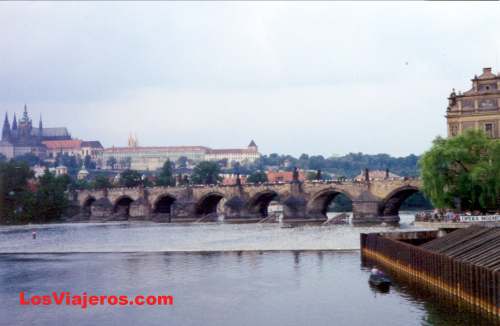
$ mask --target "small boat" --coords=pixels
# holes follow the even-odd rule
[[[286,223],[282,224],[281,223],[280,228],[294,228],[294,225]]]
[[[389,286],[391,285],[391,281],[390,278],[382,274],[371,274],[369,279],[369,283],[375,286]]]

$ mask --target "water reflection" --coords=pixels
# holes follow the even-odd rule
[[[403,298],[422,305],[426,312],[421,321],[422,325],[482,325],[487,326],[500,325],[500,319],[484,313],[484,311],[469,305],[446,294],[438,291],[430,286],[417,281],[409,277],[386,270],[377,265],[378,268],[391,277],[393,284],[390,288]],[[374,262],[369,259],[363,258],[361,268],[367,272],[374,266]],[[384,289],[370,285],[375,294],[381,294],[390,293],[390,289],[385,292]]]
[[[0,256],[0,312],[4,324],[29,324],[35,321],[40,325],[52,325],[71,320],[71,324],[80,325],[114,324],[131,325],[143,324],[156,325],[351,325],[381,324],[387,325],[492,325],[493,321],[448,301],[420,286],[393,276],[394,286],[385,292],[368,284],[369,265],[359,265],[359,251],[316,251],[232,252],[170,253],[4,254]],[[17,303],[20,290],[35,294],[46,294],[55,291],[69,291],[76,294],[84,292],[100,295],[172,294],[175,298],[174,307],[91,307],[86,312],[78,308],[61,306],[39,307],[22,307]]]

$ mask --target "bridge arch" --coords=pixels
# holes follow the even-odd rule
[[[260,192],[251,197],[248,203],[248,211],[253,214],[258,214],[262,217],[266,217],[269,215],[268,210],[269,204],[273,201],[280,201],[280,195],[276,191],[272,190],[266,190],[261,192]]]
[[[167,214],[171,215],[174,202],[176,201],[176,199],[173,195],[169,194],[163,194],[159,196],[158,196],[153,205],[153,213],[162,214]]]
[[[130,215],[130,208],[131,204],[134,200],[129,196],[128,195],[124,195],[117,198],[113,206],[113,213],[118,215],[120,216],[129,217]]]
[[[341,190],[334,188],[327,188],[316,193],[312,195],[307,205],[307,213],[313,215],[322,215],[327,218],[328,209],[332,202],[340,196],[344,196],[348,198],[352,203],[352,199],[351,195]]]
[[[220,202],[224,198],[224,194],[217,192],[211,192],[202,196],[197,202],[195,206],[195,214],[198,216],[203,216],[211,214],[217,214],[217,208]]]
[[[97,199],[93,196],[89,195],[84,200],[82,206],[82,215],[90,217],[91,215],[91,209],[92,205],[96,200]]]
[[[420,190],[418,187],[410,185],[405,185],[394,190],[387,195],[383,200],[380,205],[380,210],[379,215],[384,216],[399,216],[399,210],[404,201],[414,194],[420,192]]]

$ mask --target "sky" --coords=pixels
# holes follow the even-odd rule
[[[500,72],[499,3],[396,2],[380,3],[325,2],[311,3],[289,2],[266,3],[262,2],[164,2],[60,3],[2,2],[0,6],[0,112],[20,115],[25,102],[36,126],[41,113],[45,127],[66,126],[74,137],[86,140],[100,140],[105,147],[126,146],[129,133],[136,134],[141,146],[203,145],[213,148],[244,148],[253,138],[262,153],[341,155],[351,152],[386,153],[396,156],[424,153],[437,135],[445,136],[447,98],[453,88],[464,91],[470,88],[470,79],[482,73],[482,67],[492,67],[494,72]]]

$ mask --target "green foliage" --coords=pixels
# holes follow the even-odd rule
[[[141,175],[138,171],[134,170],[127,169],[122,172],[120,176],[120,185],[126,187],[134,187],[138,186],[143,183],[142,182]]]
[[[430,210],[434,208],[431,202],[420,192],[415,193],[409,197],[401,204],[400,211],[411,210]]]
[[[176,166],[180,168],[186,168],[188,163],[188,158],[185,156],[181,156],[177,159],[176,164]]]
[[[332,201],[327,209],[328,212],[352,212],[352,203],[351,199],[342,193],[339,193]]]
[[[24,209],[25,203],[29,201],[31,194],[28,187],[28,180],[33,177],[33,173],[26,162],[9,161],[11,162],[0,162],[0,224],[6,224],[21,223],[26,222],[29,220]]]
[[[72,180],[69,186],[70,186],[70,190],[83,190],[90,189],[92,188],[90,182],[89,182],[86,180]]]
[[[69,203],[65,191],[67,190],[70,180],[67,176],[56,177],[53,173],[47,172],[39,178],[37,189],[28,205],[29,214],[32,222],[43,223],[61,218]]]
[[[32,166],[36,165],[40,163],[40,159],[35,154],[31,153],[28,153],[21,155],[14,158],[13,160],[17,162],[21,162],[25,163],[30,166]]]
[[[456,137],[448,139],[437,138],[433,143],[432,148],[422,156],[420,161],[424,192],[431,200],[434,206],[439,208],[456,207],[459,201],[462,210],[485,210],[494,208],[500,195],[500,141],[490,139],[481,131],[470,130]]]
[[[58,165],[62,165],[68,168],[68,174],[72,176],[76,176],[81,167],[81,162],[78,161],[76,157],[71,155],[65,154],[61,154],[59,153],[56,158],[56,166]]]
[[[175,185],[175,179],[173,175],[173,163],[169,160],[167,160],[164,164],[160,171],[160,173],[157,179],[156,184],[159,186],[171,186]]]
[[[261,171],[258,171],[253,173],[247,178],[247,182],[250,183],[264,183],[268,181],[267,175],[265,172]]]
[[[110,167],[112,168],[110,169],[114,169],[117,163],[117,162],[116,158],[112,156],[113,157],[108,158],[106,162],[106,165]]]
[[[5,155],[1,153],[0,154],[0,162],[4,162],[8,160],[7,159]]]
[[[295,166],[301,169],[321,170],[327,174],[333,174],[350,178],[358,176],[365,167],[371,170],[384,170],[387,168],[394,173],[403,176],[419,176],[418,163],[419,156],[411,155],[404,157],[392,157],[386,154],[381,154],[371,155],[359,153],[351,153],[343,156],[326,158],[320,155],[312,155],[302,154],[298,159],[290,155],[280,155],[276,153],[271,154],[263,156],[252,164],[248,166],[250,173],[259,170],[265,170],[269,167],[277,167],[281,169],[291,171]],[[249,173],[242,169],[241,173]]]
[[[96,163],[93,161],[89,155],[86,155],[84,159],[84,166],[88,169],[92,170],[96,169]]]
[[[219,175],[220,171],[219,165],[216,162],[202,161],[195,166],[192,174],[191,179],[194,184],[216,184],[220,179]]]
[[[107,177],[103,175],[99,175],[95,177],[91,184],[91,188],[95,189],[99,189],[110,188],[112,187],[111,183]]]

